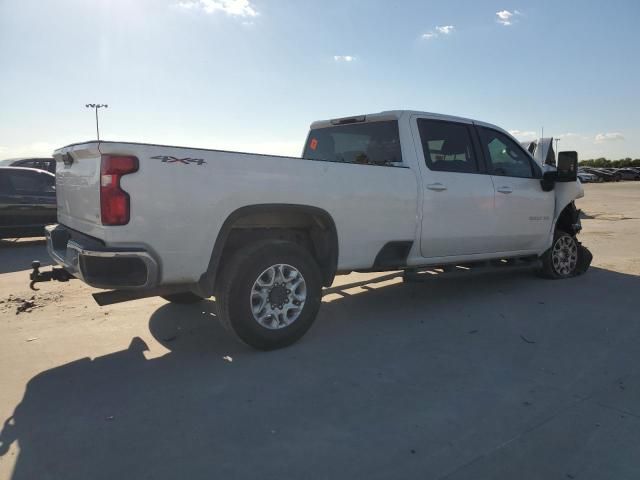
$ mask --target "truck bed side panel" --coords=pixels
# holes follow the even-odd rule
[[[326,210],[333,218],[338,231],[339,253],[338,266],[339,270],[362,269],[371,267],[377,254],[387,242],[398,240],[414,240],[416,233],[417,199],[417,181],[413,170],[404,168],[312,161],[294,158],[150,145],[102,142],[100,152],[138,156],[140,163],[139,171],[121,178],[121,187],[131,195],[131,220],[128,225],[115,227],[83,226],[95,232],[110,246],[143,245],[161,260],[161,283],[194,283],[206,269],[219,231],[227,217],[241,207],[270,203],[308,205]]]

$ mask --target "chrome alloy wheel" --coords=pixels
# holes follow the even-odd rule
[[[578,252],[576,241],[573,237],[567,235],[563,235],[556,240],[552,250],[552,261],[553,267],[556,273],[563,276],[571,274],[576,269]]]
[[[303,309],[307,294],[305,279],[297,269],[287,264],[277,264],[269,267],[260,274],[253,285],[250,296],[250,306],[254,319],[263,327],[274,330],[283,328],[288,326],[298,319]]]

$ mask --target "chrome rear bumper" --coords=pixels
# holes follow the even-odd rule
[[[157,286],[159,269],[157,262],[148,252],[141,248],[108,248],[100,241],[59,224],[45,227],[45,232],[48,253],[54,261],[74,276],[80,279],[89,285],[97,288],[112,289],[149,289]]]

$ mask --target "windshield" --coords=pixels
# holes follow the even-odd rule
[[[343,125],[332,127],[315,129],[311,130],[305,148],[303,157],[308,159],[338,162],[367,164],[386,165],[402,162],[398,125],[396,120]]]

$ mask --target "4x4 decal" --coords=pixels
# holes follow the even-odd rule
[[[206,163],[205,159],[188,158],[190,157],[183,158],[179,158],[171,156],[153,156],[152,159],[158,159],[162,161],[162,163],[174,163],[189,164],[194,163],[198,165],[202,165]]]

